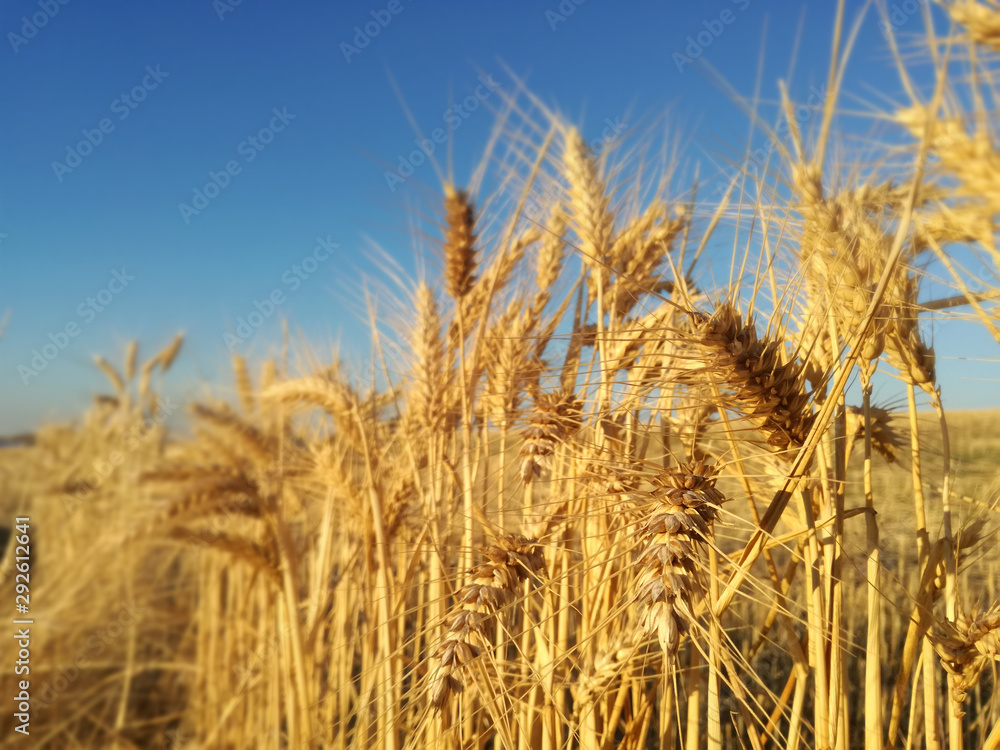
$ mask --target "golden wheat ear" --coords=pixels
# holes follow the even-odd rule
[[[204,548],[227,555],[231,560],[245,563],[255,570],[264,573],[275,586],[280,586],[281,576],[277,553],[273,545],[265,546],[249,539],[220,532],[213,532],[210,537],[199,531],[180,527],[171,530],[169,536],[200,548]]]
[[[159,352],[154,359],[158,360],[163,373],[167,372],[176,359],[184,340],[184,333],[178,333],[169,345]]]
[[[446,372],[445,352],[442,323],[434,293],[425,283],[420,283],[416,291],[415,300],[416,319],[411,334],[410,343],[413,359],[411,392],[408,401],[408,414],[415,423],[431,432],[436,432],[450,421],[446,406],[447,390],[450,377]]]
[[[139,345],[137,340],[133,340],[129,342],[126,350],[124,370],[124,377],[126,382],[131,383],[135,377]]]
[[[112,385],[116,393],[120,395],[125,392],[125,383],[118,371],[106,360],[103,357],[95,355],[94,360],[97,366],[108,379]]]
[[[676,657],[681,637],[695,624],[694,608],[696,599],[704,593],[701,580],[707,546],[714,541],[712,527],[726,498],[715,486],[715,470],[698,463],[663,473],[653,480],[653,489],[646,494],[653,507],[639,527],[638,540],[641,549],[637,563],[642,569],[635,583],[633,599],[639,606],[639,629],[647,635],[656,635],[664,654],[672,658]]]
[[[614,225],[607,186],[599,165],[577,129],[572,127],[564,134],[564,147],[562,157],[562,166],[569,188],[566,199],[573,228],[580,241],[580,251],[583,262],[591,271],[591,277],[596,284],[605,285],[608,279],[606,268]]]
[[[519,456],[521,460],[521,477],[524,482],[529,482],[546,470],[551,469],[553,459],[557,448],[577,431],[581,424],[581,404],[572,393],[538,393],[535,398],[534,409],[528,421],[528,425],[524,431]]]
[[[447,185],[445,192],[445,236],[443,248],[444,258],[444,281],[447,292],[455,300],[462,300],[471,289],[476,279],[475,275],[477,263],[476,257],[475,208],[467,192]]]
[[[227,409],[212,408],[201,404],[197,404],[192,407],[192,412],[198,419],[224,435],[240,451],[262,466],[271,465],[277,454],[277,445],[273,438],[265,434],[251,423],[241,418]]]
[[[871,420],[871,446],[888,464],[896,463],[903,445],[903,440],[899,430],[892,425],[892,415],[886,408],[870,406]],[[852,406],[848,406],[845,411],[846,425],[846,433],[852,446],[856,441],[863,441],[865,431],[864,416],[862,408]]]
[[[961,613],[954,622],[946,621],[942,625],[940,634],[930,634],[931,640],[944,668],[954,679],[950,681],[950,696],[954,715],[960,718],[966,715],[962,709],[968,692],[977,685],[984,670],[992,662],[1000,662],[1000,606],[995,606],[983,616],[974,611],[968,614]]]
[[[743,323],[742,316],[731,305],[722,305],[708,318],[696,323],[695,340],[706,356],[705,362],[708,373],[733,390],[736,398],[758,430],[764,435],[769,446],[787,460],[792,460],[811,429],[815,416],[811,411],[809,395],[805,388],[804,366],[786,353],[784,341],[777,338],[759,339],[754,322]]]
[[[233,368],[236,381],[238,399],[245,414],[250,414],[255,410],[256,404],[251,377],[249,371],[245,358],[237,354],[232,357]]]
[[[953,21],[964,28],[972,41],[977,44],[990,47],[995,51],[1000,53],[1000,5],[994,0],[986,0],[982,3],[978,0],[954,0],[943,4]]]
[[[471,572],[471,580],[461,589],[456,597],[458,607],[446,617],[446,634],[433,655],[438,662],[429,678],[429,703],[437,710],[445,709],[452,696],[463,691],[462,675],[476,658],[492,644],[491,631],[494,621],[501,609],[515,601],[522,582],[536,576],[545,568],[545,561],[540,549],[534,541],[518,535],[506,535],[496,536],[492,545],[483,551],[489,561],[474,568]]]
[[[335,377],[307,376],[291,380],[277,383],[260,394],[261,401],[276,405],[294,406],[298,408],[309,407],[318,407],[328,414],[334,421],[340,434],[348,438],[348,444],[356,448],[363,445],[364,439],[359,422],[358,396],[348,384]]]

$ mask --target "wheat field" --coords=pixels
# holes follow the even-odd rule
[[[673,157],[641,139],[593,154],[575,125],[522,87],[505,97],[480,169],[463,180],[443,176],[440,195],[426,201],[425,271],[416,279],[374,280],[368,304],[372,355],[364,362],[332,357],[286,336],[269,360],[232,359],[233,379],[197,403],[176,404],[163,396],[184,346],[180,335],[150,356],[144,343],[95,361],[110,386],[73,422],[46,425],[0,452],[0,512],[31,517],[34,618],[31,740],[18,736],[11,710],[0,715],[4,744],[61,748],[582,748],[1000,748],[998,503],[1000,499],[1000,413],[948,411],[949,384],[939,382],[927,325],[948,317],[983,329],[1000,345],[999,146],[994,107],[1000,81],[1000,6],[993,0],[945,2],[951,25],[887,46],[911,99],[876,113],[886,137],[858,144],[838,131],[843,68],[856,27],[836,8],[827,100],[812,128],[800,130],[789,95],[780,102],[789,135],[778,138],[766,170],[738,172],[719,201],[700,196],[697,180],[679,186]],[[18,562],[11,542],[1,564],[4,595],[13,598]],[[0,669],[0,694],[17,695],[19,678],[7,658]],[[924,293],[930,264],[952,291],[934,299]],[[916,60],[936,73],[926,90],[913,82]]]

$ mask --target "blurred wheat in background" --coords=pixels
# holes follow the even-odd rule
[[[956,0],[945,5],[954,26],[927,32],[924,54],[937,71],[931,91],[912,84],[906,54],[888,40],[911,101],[881,113],[893,136],[852,155],[833,128],[851,27],[838,15],[826,99],[810,133],[801,131],[788,95],[781,104],[790,129],[761,173],[735,175],[720,201],[708,203],[642,144],[592,151],[575,127],[524,90],[506,92],[496,137],[484,161],[496,174],[442,187],[435,278],[418,278],[373,307],[371,370],[311,355],[234,363],[234,395],[191,405],[180,429],[162,384],[181,347],[180,338],[143,363],[134,343],[121,364],[97,358],[111,386],[76,423],[43,427],[25,444],[0,450],[5,510],[36,519],[38,628],[33,646],[35,719],[31,741],[48,747],[361,748],[1000,748],[997,519],[999,438],[989,416],[947,412],[924,322],[933,316],[964,315],[1000,339],[997,231],[1000,167],[995,114],[1000,7],[994,0]],[[934,300],[921,293],[924,269],[932,259],[949,273],[954,295]],[[729,266],[707,267],[705,251],[732,236]],[[872,381],[880,372],[896,378],[889,402],[873,403]],[[16,676],[3,672],[0,694],[15,695]],[[13,580],[10,550],[3,562],[4,588]]]

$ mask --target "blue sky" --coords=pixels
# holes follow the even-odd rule
[[[166,2],[0,0],[0,88],[7,113],[0,123],[0,314],[10,314],[0,345],[0,435],[30,429],[42,419],[74,414],[104,384],[90,361],[95,353],[119,362],[126,342],[137,337],[148,357],[181,329],[188,335],[172,391],[182,398],[200,381],[229,383],[226,335],[278,290],[277,310],[236,350],[253,358],[277,349],[284,317],[321,351],[330,341],[363,355],[367,346],[358,307],[360,274],[378,278],[383,266],[370,253],[376,243],[410,273],[416,268],[408,214],[439,187],[434,171],[426,162],[393,191],[385,175],[413,150],[415,134],[391,82],[393,78],[422,131],[444,125],[453,146],[456,181],[468,178],[486,143],[500,97],[483,88],[483,77],[509,92],[516,87],[508,68],[542,99],[580,124],[588,138],[599,137],[609,123],[623,123],[628,131],[667,121],[687,160],[712,174],[712,156],[742,150],[748,132],[746,115],[695,65],[677,65],[700,32],[718,30],[700,53],[740,94],[754,92],[760,44],[765,43],[762,97],[774,101],[779,78],[786,77],[799,22],[806,11],[791,92],[800,99],[826,78],[834,5],[771,0],[716,0],[693,3],[611,2],[441,2],[402,0],[346,3],[185,0]],[[1000,406],[994,364],[949,359],[969,350],[996,359],[996,344],[950,323],[936,332],[947,403],[955,407]],[[852,60],[847,90],[874,101],[867,85],[898,97],[899,85],[883,46],[876,13],[869,13]],[[18,368],[49,344],[66,344],[25,384]],[[445,124],[448,106],[478,93],[482,105],[463,114],[458,126]],[[903,16],[902,31],[920,31],[920,18]],[[853,18],[862,3],[850,0],[847,17]]]

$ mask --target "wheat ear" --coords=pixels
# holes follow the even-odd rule
[[[492,643],[490,630],[495,617],[502,608],[515,600],[521,583],[544,569],[544,559],[535,541],[518,535],[503,535],[494,539],[494,544],[483,551],[489,562],[475,567],[470,573],[470,580],[459,592],[456,598],[458,608],[448,615],[445,624],[448,631],[432,657],[439,661],[430,677],[430,703],[437,709],[443,708],[454,694],[463,692],[463,684],[459,674]]]
[[[647,635],[656,634],[664,654],[672,658],[676,656],[680,638],[695,621],[694,609],[695,599],[704,592],[700,579],[707,547],[713,540],[712,526],[726,497],[715,487],[715,470],[698,463],[682,467],[677,471],[663,473],[653,481],[654,488],[647,494],[654,506],[640,525],[638,535],[641,552],[637,561],[641,571],[636,581],[634,599],[639,604],[639,629]]]

